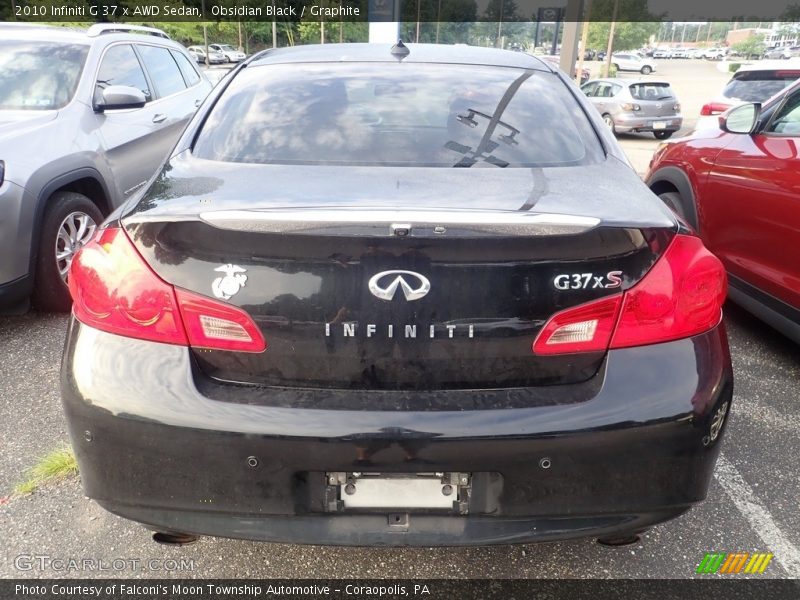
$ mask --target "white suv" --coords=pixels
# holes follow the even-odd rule
[[[623,71],[629,71],[638,72],[645,75],[649,74],[655,71],[656,67],[654,62],[644,58],[641,55],[633,53],[619,53],[612,56],[612,63],[618,72]]]

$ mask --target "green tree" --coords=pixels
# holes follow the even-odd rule
[[[764,36],[760,34],[752,35],[744,40],[732,45],[732,49],[745,58],[758,57],[763,54],[765,45],[764,42]]]
[[[638,49],[646,45],[649,41],[650,37],[658,32],[661,23],[653,22],[616,22],[613,45],[613,51],[622,51]],[[589,26],[587,48],[606,50],[610,29],[610,22],[592,22]]]

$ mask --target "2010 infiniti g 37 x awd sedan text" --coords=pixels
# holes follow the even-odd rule
[[[69,280],[74,305],[63,368],[63,400],[86,494],[109,510],[178,540],[198,534],[306,543],[409,545],[487,544],[588,536],[621,542],[705,499],[732,394],[731,364],[721,312],[727,282],[721,264],[638,179],[596,111],[566,77],[532,56],[496,50],[420,45],[325,45],[264,52],[241,64],[206,101],[148,189],[119,209],[74,260]]]

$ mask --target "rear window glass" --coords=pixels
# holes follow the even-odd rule
[[[669,84],[665,83],[654,83],[649,82],[630,85],[629,88],[632,98],[639,100],[663,100],[674,99],[675,96]]]
[[[763,102],[786,88],[800,77],[800,70],[773,70],[769,71],[751,71],[736,73],[723,91],[723,96],[750,102]]]
[[[256,163],[403,166],[458,167],[520,167],[574,165],[602,160],[602,148],[582,109],[563,83],[552,73],[511,68],[403,63],[329,63],[321,64],[249,67],[234,79],[212,111],[197,140],[194,151],[197,157],[220,161]]]

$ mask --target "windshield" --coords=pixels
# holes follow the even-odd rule
[[[222,51],[234,51],[234,49],[232,46],[228,45],[218,45],[217,48]]]
[[[523,167],[574,165],[600,161],[604,155],[598,139],[581,107],[556,75],[547,72],[496,67],[402,63],[327,63],[252,67],[238,74],[217,102],[198,137],[194,150],[197,157],[220,161],[255,163],[452,167]]]
[[[724,97],[738,99],[747,102],[763,102],[792,84],[800,75],[800,70],[780,70],[776,71],[754,71],[742,72],[735,74],[733,79],[728,83],[723,92]]]
[[[630,93],[633,98],[639,100],[651,100],[655,101],[660,100],[674,99],[675,97],[668,83],[647,82],[645,83],[634,84],[629,86]]]
[[[0,45],[0,110],[51,110],[63,107],[73,98],[88,51],[88,46],[46,42],[29,42],[1,40]]]

